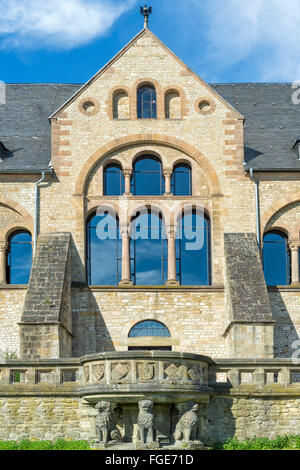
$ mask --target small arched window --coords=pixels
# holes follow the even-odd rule
[[[129,333],[129,337],[171,337],[169,329],[162,323],[157,321],[151,320],[146,320],[138,323],[131,329]]]
[[[23,231],[18,231],[11,234],[8,240],[7,261],[7,284],[27,284],[29,280],[30,275],[32,266],[32,238],[29,232]]]
[[[169,90],[165,95],[165,115],[166,119],[180,119],[181,117],[181,101],[180,94],[175,90]]]
[[[160,161],[157,157],[151,156],[143,156],[138,158],[135,162],[133,168],[133,174],[131,182],[131,191],[133,195],[160,195],[164,194],[165,190],[164,178],[162,170],[162,166]]]
[[[133,346],[129,346],[127,350],[172,350],[172,347],[167,343],[169,342],[167,338],[171,337],[169,329],[162,323],[157,321],[151,320],[146,320],[138,323],[131,329],[128,336],[137,344],[139,338],[141,338],[139,345]],[[155,337],[155,343],[151,346],[147,341],[147,337],[151,342],[151,337]],[[158,345],[160,341],[161,345]],[[159,342],[159,337],[161,339]],[[145,343],[148,343],[146,346]]]
[[[87,283],[90,285],[117,285],[121,278],[121,241],[119,231],[119,223],[118,218],[107,210],[98,211],[98,214],[92,214],[88,220],[86,237],[87,239]]]
[[[276,285],[289,285],[291,281],[290,251],[288,247],[288,237],[282,231],[276,230],[265,233],[263,240],[263,265],[265,278],[267,286]]]
[[[211,249],[210,222],[209,217],[205,214],[199,213],[195,210],[191,210],[182,215],[178,223],[176,238],[176,257],[177,273],[178,279],[181,285],[197,285],[206,286],[211,284]]]
[[[129,98],[127,93],[123,90],[119,90],[113,94],[113,118],[116,119],[129,119]]]
[[[189,196],[192,195],[192,173],[190,165],[185,163],[181,163],[176,165],[173,170],[171,181],[171,190],[172,194],[177,195]]]
[[[161,216],[153,211],[145,210],[140,213],[132,220],[130,229],[131,239],[130,245],[131,257],[131,263],[132,282],[136,285],[164,285],[167,279],[167,242],[165,232],[165,226]]]
[[[124,177],[122,169],[120,165],[116,163],[111,163],[104,168],[104,195],[121,195],[124,193],[125,187]]]
[[[137,118],[151,118],[153,119],[157,117],[157,109],[156,92],[155,88],[151,85],[147,84],[140,87],[137,92]]]

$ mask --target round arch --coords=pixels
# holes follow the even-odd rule
[[[262,217],[262,234],[263,234],[268,230],[267,226],[270,220],[277,212],[290,204],[300,201],[300,191],[283,197],[277,200],[269,206],[269,207],[264,213]],[[270,226],[270,230],[272,229]]]
[[[158,134],[136,134],[114,140],[106,144],[95,152],[91,156],[83,166],[78,176],[75,187],[75,195],[81,195],[85,193],[88,179],[95,165],[114,151],[130,146],[153,143],[159,144],[176,149],[194,159],[203,169],[207,176],[211,194],[214,195],[221,195],[221,186],[216,172],[211,164],[203,154],[194,147],[179,139]]]

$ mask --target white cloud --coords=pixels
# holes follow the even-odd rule
[[[1,21],[0,26],[0,48],[38,48],[42,47],[62,49],[69,49],[86,44],[97,37],[105,34],[120,15],[136,4],[136,0],[115,1],[111,0],[0,0]]]
[[[300,34],[300,0],[215,0],[210,0],[205,3],[208,18],[207,27],[208,25],[207,37],[209,41],[209,50],[212,55],[211,60],[218,61],[223,69],[248,58],[252,63],[256,60],[255,67],[261,79],[266,80],[294,80],[300,78],[300,50],[299,46]],[[187,0],[195,6],[200,4],[200,0]]]

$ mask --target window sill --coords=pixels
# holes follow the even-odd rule
[[[72,289],[87,290],[94,292],[107,292],[111,291],[120,292],[124,291],[129,292],[143,291],[144,292],[200,292],[224,292],[224,285],[198,286],[168,286],[164,285],[160,286],[135,286],[131,285],[119,286],[100,286],[75,283],[72,285]]]
[[[285,292],[283,291],[289,292],[287,291],[294,292],[292,291],[299,292],[300,290],[300,284],[296,284],[294,285],[286,285],[288,286],[283,285],[271,286],[267,286],[267,290],[270,292]]]

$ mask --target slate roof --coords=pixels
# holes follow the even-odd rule
[[[50,162],[50,123],[48,117],[54,111],[76,91],[82,85],[62,84],[8,84],[6,87],[6,104],[0,104],[0,140],[8,150],[2,162],[0,162],[0,172],[4,170],[22,170],[47,169]]]
[[[256,83],[244,84],[215,84],[209,85],[246,118],[245,127],[245,158],[246,168],[288,170],[300,170],[300,164],[297,149],[291,149],[292,145],[300,136],[300,105],[292,104],[292,96],[293,90],[290,84]],[[0,140],[8,151],[0,165],[0,171],[19,170],[30,170],[47,169],[50,162],[50,125],[48,117],[75,93],[83,85],[79,84],[7,84],[6,89],[6,105],[0,104]]]

